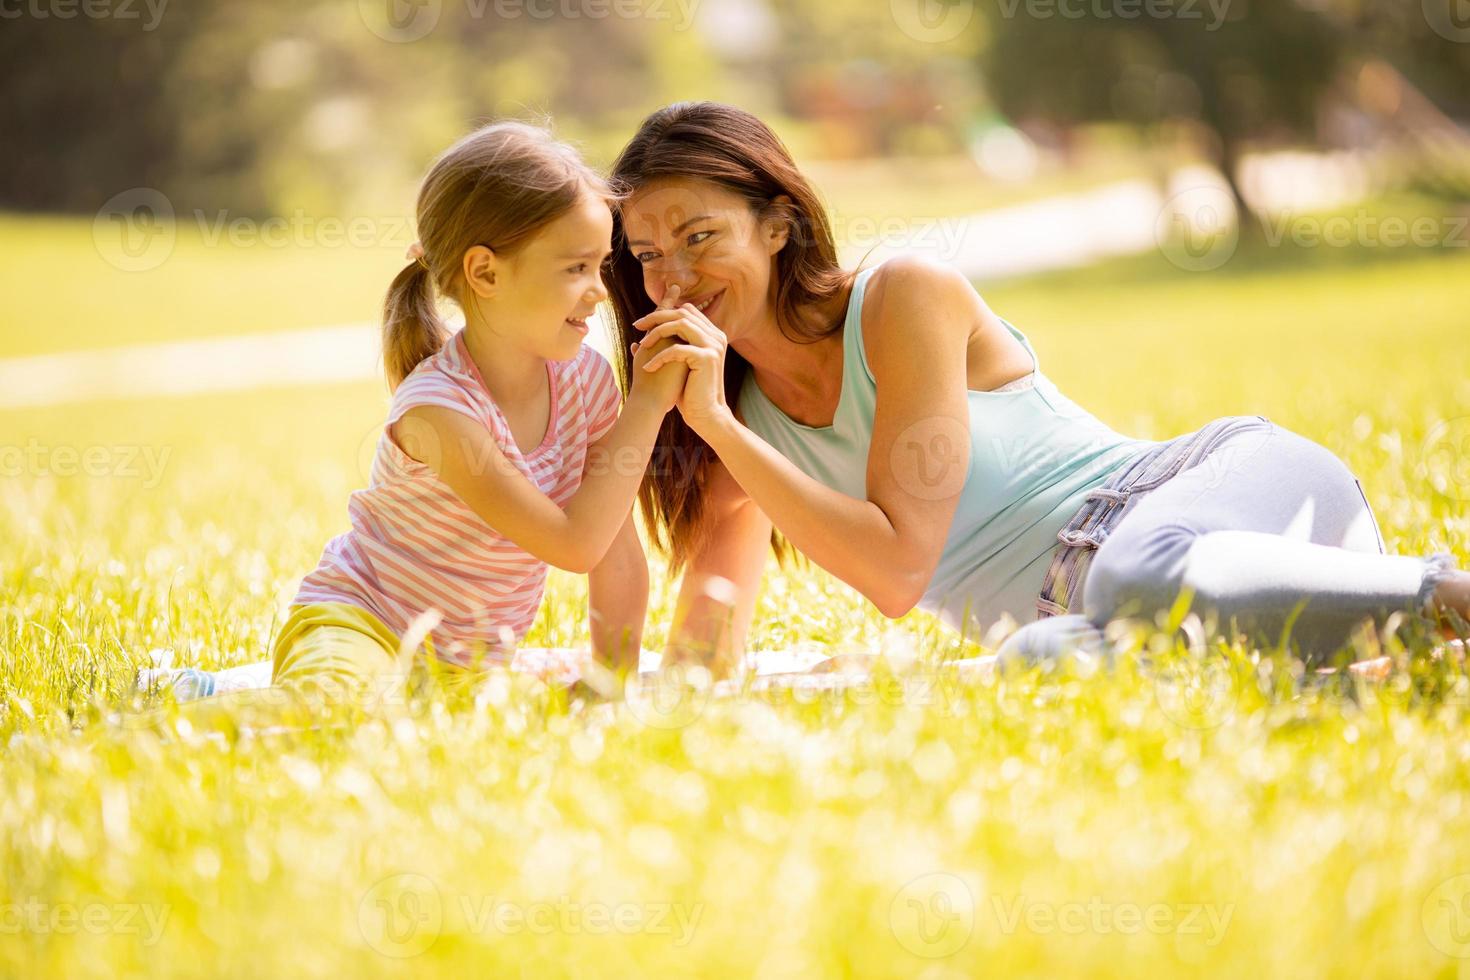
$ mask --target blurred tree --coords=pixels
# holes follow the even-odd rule
[[[1268,134],[1297,135],[1311,130],[1320,96],[1334,80],[1341,54],[1338,40],[1317,15],[1288,0],[1252,4],[1247,14],[1226,1],[1223,15],[1201,2],[1165,0],[1135,7],[1144,15],[1122,20],[1116,7],[1084,3],[1043,5],[1017,0],[989,5],[994,39],[984,65],[996,101],[1010,116],[1067,123],[1117,119],[1143,128],[1172,119],[1192,119],[1204,125],[1215,139],[1214,155],[1243,215],[1252,212],[1238,184],[1237,166],[1246,140]]]
[[[1238,164],[1247,143],[1314,142],[1323,100],[1340,94],[1344,71],[1370,54],[1394,57],[1422,67],[1417,73],[1440,96],[1463,99],[1470,88],[1465,44],[1455,44],[1434,32],[1426,17],[1405,17],[1407,6],[1394,0],[1275,0],[1246,4],[1240,0],[1152,0],[1130,3],[1086,3],[1075,0],[1000,0],[987,6],[992,40],[980,63],[996,103],[1012,117],[1066,124],[1115,119],[1146,128],[1173,120],[1190,120],[1203,126],[1211,136],[1213,154],[1244,215],[1252,211],[1238,184]]]

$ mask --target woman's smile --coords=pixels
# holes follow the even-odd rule
[[[726,291],[722,289],[717,292],[708,294],[701,298],[685,299],[684,302],[692,304],[707,317],[712,319],[711,314]]]

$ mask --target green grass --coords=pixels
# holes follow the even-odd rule
[[[297,215],[265,221],[229,214],[176,211],[171,236],[160,225],[138,223],[125,241],[122,225],[65,218],[0,214],[0,247],[7,259],[0,267],[0,357],[5,357],[376,320],[387,285],[403,265],[405,248],[416,237],[411,212],[401,214]],[[1108,156],[1083,171],[1045,176],[1022,186],[994,182],[964,158],[812,164],[811,172],[831,210],[836,231],[863,242],[894,234],[893,215],[912,220],[936,220],[1088,187],[1137,174],[1140,165],[1131,158]]]
[[[1403,661],[1387,686],[1348,691],[1293,677],[1290,663],[1256,651],[1216,647],[1203,665],[1157,647],[1159,671],[1126,654],[1116,671],[935,684],[902,669],[848,696],[711,700],[682,725],[648,724],[648,713],[492,684],[482,700],[420,696],[399,716],[346,730],[168,743],[105,720],[129,715],[128,680],[151,646],[174,646],[180,662],[216,666],[260,658],[297,582],[344,520],[385,404],[381,385],[360,384],[0,413],[5,446],[31,447],[30,463],[0,480],[0,905],[0,975],[552,975],[684,974],[1451,976],[1463,971],[1452,915],[1470,887],[1470,682],[1459,668]],[[1261,413],[1334,449],[1364,481],[1391,551],[1470,553],[1468,501],[1433,490],[1437,425],[1470,416],[1464,300],[1470,260],[1452,251],[1402,257],[1280,254],[1196,276],[1151,259],[983,289],[990,304],[1031,336],[1047,373],[1073,398],[1125,433],[1163,438],[1222,414]],[[925,663],[967,652],[920,613],[890,625],[821,572],[772,569],[758,611],[754,645],[910,649]],[[175,327],[223,309],[241,329],[351,298],[349,285],[304,276],[287,292],[262,291],[252,262],[203,254],[166,315]],[[529,643],[577,643],[585,636],[583,583],[557,572]],[[106,453],[108,475],[56,476],[59,447]],[[657,562],[647,644],[660,645],[672,598]],[[99,342],[105,332],[74,322],[46,350]],[[46,310],[49,298],[23,279],[10,309]],[[131,447],[147,447],[163,472],[123,469]],[[77,282],[91,282],[87,254],[74,253]],[[1181,698],[1181,676],[1209,697]]]

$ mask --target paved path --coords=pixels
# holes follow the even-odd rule
[[[285,385],[354,381],[379,377],[377,325],[351,324],[262,334],[134,346],[0,360],[0,410],[102,399],[167,397]],[[1059,196],[965,216],[894,224],[870,241],[853,243],[842,250],[843,261],[851,265],[867,255],[871,263],[897,254],[925,254],[954,265],[971,278],[982,281],[1088,265],[1109,257],[1142,253],[1159,247],[1160,223],[1195,192],[1223,186],[1217,174],[1197,166],[1173,172],[1166,191],[1145,180],[1121,181],[1080,193]],[[1355,199],[1363,189],[1337,158],[1302,154],[1284,154],[1247,162],[1248,185],[1265,206],[1328,207]],[[590,342],[606,355],[611,342],[603,329],[593,329]]]

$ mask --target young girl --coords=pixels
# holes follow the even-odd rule
[[[329,542],[317,567],[303,581],[273,647],[270,690],[236,690],[207,702],[229,713],[309,690],[347,699],[395,687],[423,639],[436,662],[467,668],[484,659],[505,661],[536,618],[549,565],[588,575],[592,653],[608,667],[636,667],[648,588],[647,564],[632,521],[632,506],[660,425],[682,387],[685,368],[638,373],[621,413],[619,392],[609,362],[584,343],[595,308],[608,296],[600,273],[610,245],[612,191],[570,148],[536,127],[506,121],[479,129],[452,146],[432,166],[417,197],[418,242],[387,293],[383,322],[384,365],[393,397],[367,488],[351,494],[350,530]],[[461,306],[466,327],[451,336],[435,314],[435,290]],[[202,672],[187,672],[187,680],[218,679]]]

